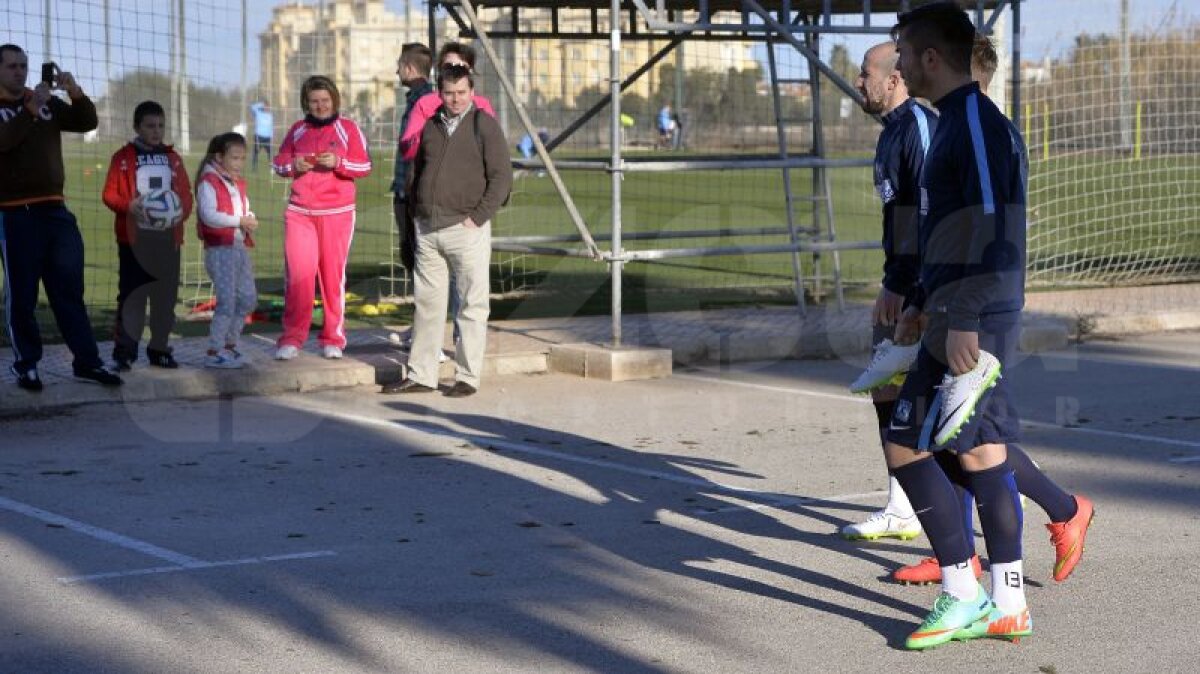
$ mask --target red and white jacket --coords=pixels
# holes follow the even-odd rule
[[[273,167],[278,176],[295,177],[294,161],[296,157],[310,157],[331,151],[338,156],[338,164],[332,169],[317,167],[296,177],[291,186],[288,209],[310,215],[328,215],[353,211],[355,207],[356,192],[354,180],[368,176],[372,167],[365,137],[357,124],[350,119],[338,116],[326,123],[315,124],[303,119],[289,129],[273,162]]]
[[[244,179],[231,177],[212,164],[207,164],[203,169],[197,185],[197,226],[199,237],[206,247],[224,247],[233,246],[240,242],[247,247],[254,247],[252,236],[240,227],[240,218],[251,213]]]
[[[132,245],[136,239],[138,225],[129,216],[130,203],[138,197],[155,189],[166,189],[168,185],[178,196],[183,209],[181,217],[174,228],[176,246],[182,246],[184,225],[193,208],[192,188],[181,159],[171,146],[149,147],[135,140],[127,144],[113,154],[106,178],[102,196],[103,203],[115,213],[114,230],[118,244]]]

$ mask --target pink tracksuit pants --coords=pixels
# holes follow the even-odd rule
[[[355,221],[355,211],[325,215],[311,215],[288,209],[285,213],[285,303],[283,318],[283,333],[276,346],[293,346],[300,348],[307,339],[312,320],[315,295],[315,283],[319,281],[323,307],[324,322],[319,338],[320,346],[346,347],[346,339],[344,330],[345,272]]]

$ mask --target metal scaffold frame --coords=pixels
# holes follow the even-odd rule
[[[820,105],[821,75],[858,104],[863,100],[857,90],[820,58],[821,34],[888,35],[892,25],[872,25],[872,14],[906,11],[921,2],[906,0],[645,0],[526,0],[429,0],[430,47],[437,50],[435,27],[439,7],[459,27],[461,37],[478,39],[537,154],[536,159],[514,161],[514,167],[547,171],[579,235],[495,237],[492,249],[512,253],[591,258],[611,266],[612,314],[612,345],[622,344],[622,275],[624,264],[680,257],[791,253],[797,307],[802,316],[806,311],[802,254],[813,255],[813,295],[820,296],[822,254],[832,256],[832,278],[839,309],[844,305],[839,253],[846,250],[877,249],[879,241],[837,242],[829,175],[829,169],[871,166],[870,159],[832,159],[826,156]],[[627,161],[622,157],[620,115],[621,92],[687,40],[762,41],[766,42],[779,149],[776,155],[695,157],[688,159],[642,159]],[[622,174],[639,171],[741,170],[766,168],[783,171],[787,227],[755,227],[672,232],[668,235],[622,234]],[[494,47],[493,39],[564,39],[608,40],[610,51],[609,94],[584,112],[551,141],[543,144]],[[812,147],[805,153],[792,153],[786,142],[787,121],[781,115],[775,47],[789,45],[808,61],[812,109]],[[561,177],[559,170],[607,171],[612,179],[611,235],[593,237]],[[1012,102],[1015,123],[1020,121],[1020,0],[961,0],[983,32],[989,33],[1005,8],[1011,8]],[[550,153],[607,106],[610,114],[609,129],[611,152],[609,161],[555,161]],[[787,243],[735,246],[684,247],[626,251],[622,240],[711,237],[732,234],[740,236],[787,236]],[[620,43],[624,40],[653,40],[666,43],[646,63],[622,80]],[[811,225],[803,228],[796,223],[797,200],[791,189],[791,173],[796,170],[812,170]],[[587,29],[565,31],[558,20],[561,10],[588,10]],[[549,12],[550,30],[525,29],[519,15],[524,8]],[[509,12],[505,28],[486,29],[480,20],[478,9],[497,9]],[[860,17],[862,21],[834,23],[833,17]],[[584,249],[553,246],[572,242],[584,244]],[[601,250],[595,240],[609,240],[609,251]]]

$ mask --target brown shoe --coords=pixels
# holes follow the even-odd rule
[[[476,388],[462,381],[457,381],[445,394],[446,397],[458,398],[471,396],[477,392]]]
[[[435,389],[406,378],[400,381],[384,385],[381,390],[381,394],[398,394],[421,393],[429,393],[434,391]]]

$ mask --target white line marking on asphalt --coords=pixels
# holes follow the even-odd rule
[[[1169,445],[1196,448],[1200,448],[1200,442],[1139,434],[1079,427],[1068,427],[1057,424],[1026,420],[1022,420],[1021,423],[1038,428],[1076,432],[1086,434],[1111,437]]]
[[[311,552],[295,553],[213,562],[203,562],[189,567],[177,566],[170,566],[154,567],[125,571],[98,573],[78,576],[62,577],[57,579],[60,583],[69,584],[115,578],[190,571],[202,569],[245,565],[262,564],[272,562],[335,556],[336,552],[328,550]]]
[[[209,568],[262,563],[336,555],[333,551],[323,551],[248,558],[234,560],[211,562],[198,559],[120,534],[59,515],[4,497],[0,497],[0,508],[83,534],[101,541],[173,563],[172,565],[127,571],[102,573],[58,578],[60,582],[67,584],[100,579],[195,570]]]
[[[467,442],[483,449],[494,448],[618,471],[716,491],[758,502],[760,507],[783,507],[800,502],[818,500],[834,500],[840,497],[800,497],[759,491],[716,482],[710,480],[631,466],[622,463],[563,453],[495,437],[448,430],[434,430],[422,428],[397,420],[389,420],[313,407],[306,405],[292,405],[298,408],[323,416],[356,424],[384,429],[391,432],[402,431],[427,436],[444,437]],[[733,508],[722,508],[720,512],[729,511]]]
[[[1196,456],[1182,457],[1176,457],[1168,459],[1169,462],[1174,463],[1187,463],[1200,462],[1200,455],[1194,455]]]
[[[864,397],[859,397],[843,394],[837,394],[778,386],[761,384],[736,380],[732,380],[706,376],[675,373],[672,378],[684,379],[749,388],[773,392],[780,392],[864,404],[871,404],[870,396]]]
[[[770,507],[786,507],[796,505],[803,505],[827,501],[850,501],[863,500],[887,495],[888,491],[880,490],[879,491],[851,494],[845,494],[822,497],[797,497],[789,499],[783,499],[776,503],[770,504],[736,505],[713,509],[699,508],[692,511],[694,515],[703,517],[745,510],[760,510]]]
[[[1200,442],[1155,436],[1073,426],[1069,427],[1057,424],[1023,419],[1020,423],[1036,428],[1127,439],[1137,441],[1195,448],[1200,448]],[[851,396],[777,386],[773,386],[706,376],[675,374],[674,377],[719,384],[816,397],[859,403],[870,403],[870,398],[865,399]]]
[[[201,560],[156,546],[150,543],[131,538],[120,534],[64,517],[38,508],[0,496],[0,508],[28,516],[50,524],[72,530],[102,541],[167,561],[184,568],[192,568],[206,563]]]

